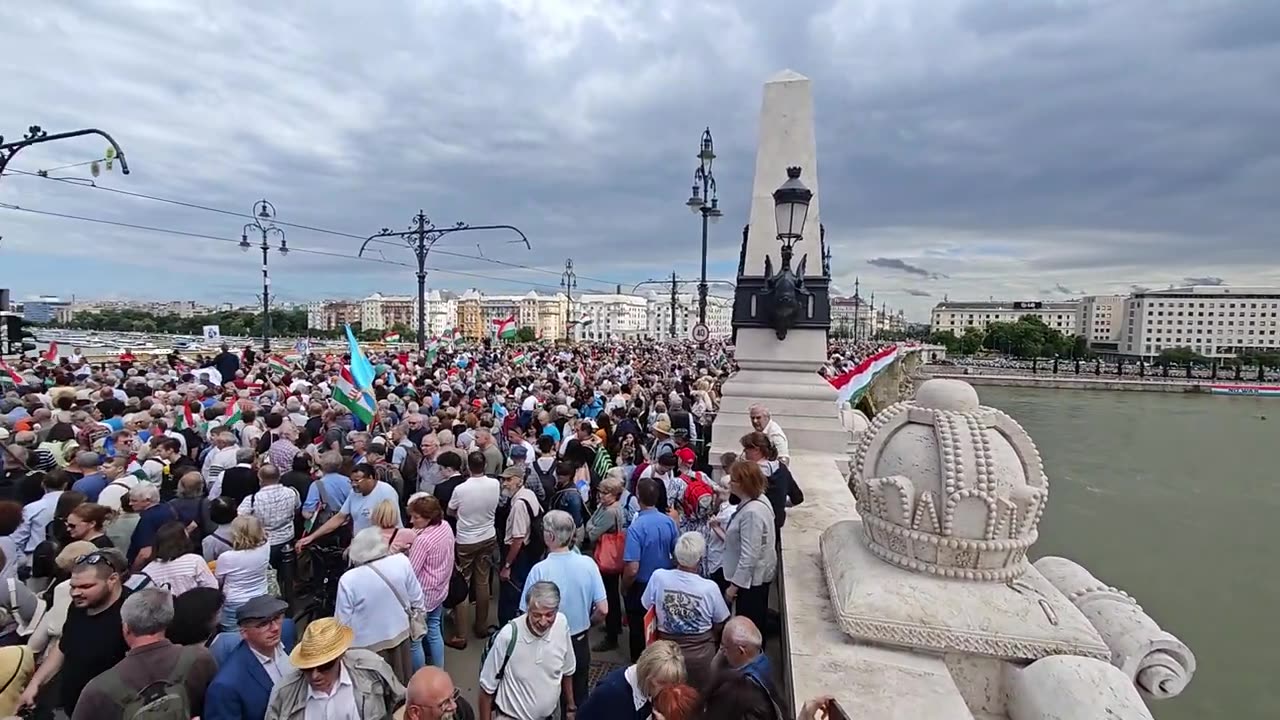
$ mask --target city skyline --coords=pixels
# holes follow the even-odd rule
[[[13,35],[10,52],[29,59],[0,115],[0,132],[12,141],[37,122],[52,132],[97,126],[113,134],[127,152],[134,174],[102,173],[100,185],[242,213],[263,196],[276,204],[281,220],[365,237],[385,227],[403,229],[420,207],[437,223],[514,224],[529,234],[532,253],[495,234],[466,233],[441,242],[429,262],[433,289],[554,292],[565,257],[575,258],[580,292],[601,292],[670,274],[696,276],[698,221],[685,208],[699,134],[709,124],[716,136],[716,175],[724,221],[712,228],[708,276],[732,280],[749,203],[760,81],[786,66],[814,78],[823,213],[837,291],[849,295],[856,276],[882,300],[921,320],[941,298],[1057,299],[1187,284],[1280,284],[1269,235],[1280,213],[1266,189],[1280,182],[1274,126],[1280,122],[1280,102],[1252,68],[1280,60],[1280,11],[1268,3],[1207,3],[1185,10],[1150,1],[1103,5],[944,1],[824,2],[805,10],[758,2],[624,7],[613,3],[520,3],[511,0],[432,7],[386,2],[376,16],[339,6],[294,17],[282,9],[227,2],[214,14],[185,3],[148,3],[145,7],[0,9]],[[0,178],[0,204],[217,236],[222,243],[0,209],[0,280],[18,299],[41,293],[173,298],[185,290],[197,300],[249,305],[260,290],[259,256],[235,249],[244,219],[22,175]],[[411,268],[297,253],[271,256],[272,291],[283,302],[411,288]],[[30,172],[88,160],[104,150],[97,140],[75,140],[25,150],[9,169]],[[291,248],[353,255],[360,240],[286,227]],[[438,38],[430,54],[410,53],[423,26]],[[380,259],[412,263],[409,251],[382,245]],[[84,166],[53,175],[89,178]]]

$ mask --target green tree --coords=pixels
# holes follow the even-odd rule
[[[981,329],[974,327],[970,327],[965,330],[963,335],[959,340],[959,345],[958,352],[962,355],[972,355],[976,353],[983,347],[984,333]]]
[[[1209,359],[1188,347],[1178,347],[1176,348],[1168,348],[1161,351],[1155,362],[1158,365],[1184,366],[1190,363],[1205,364],[1209,364]]]
[[[537,338],[537,334],[534,328],[526,326],[523,326],[517,329],[515,338],[517,342],[534,342]]]

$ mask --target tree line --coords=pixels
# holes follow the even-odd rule
[[[928,337],[928,342],[946,347],[948,353],[959,355],[971,355],[987,350],[1018,358],[1053,357],[1087,358],[1092,356],[1084,336],[1066,335],[1057,329],[1049,327],[1042,319],[1034,315],[1026,315],[1013,322],[992,322],[986,328],[968,327],[960,337],[950,330],[933,332]]]

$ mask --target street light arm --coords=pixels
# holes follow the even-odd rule
[[[442,235],[455,232],[481,230],[510,230],[519,235],[519,240],[514,240],[509,242],[523,242],[528,250],[531,250],[531,244],[526,235],[517,227],[510,225],[462,225],[457,227],[441,229],[434,231]]]
[[[107,140],[115,152],[115,160],[119,161],[122,174],[128,175],[130,171],[123,150],[115,140],[107,133],[96,128],[90,128],[49,135],[38,126],[31,126],[27,135],[22,140],[6,144],[0,136],[0,171],[4,170],[8,163],[18,151],[26,147],[37,144],[89,135],[97,135]]]

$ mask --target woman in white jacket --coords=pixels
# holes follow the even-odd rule
[[[391,553],[379,527],[369,527],[357,533],[349,547],[349,556],[353,566],[341,576],[337,591],[335,618],[354,631],[353,647],[374,651],[389,663],[400,683],[406,683],[412,674],[411,629],[409,614],[413,612],[425,617],[426,608],[422,588],[407,556],[402,553]]]

